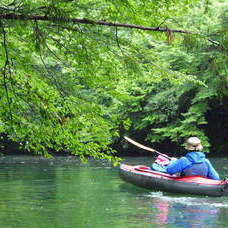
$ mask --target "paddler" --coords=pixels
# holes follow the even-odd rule
[[[219,175],[210,162],[205,156],[206,155],[202,152],[203,148],[202,144],[200,139],[196,137],[191,137],[187,139],[185,149],[188,151],[185,156],[182,157],[174,161],[172,161],[166,166],[165,167],[167,173],[171,174],[175,174],[180,173],[182,177],[183,176],[193,176],[197,175],[205,177],[210,179],[219,180]]]

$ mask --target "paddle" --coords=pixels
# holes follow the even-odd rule
[[[126,136],[123,137],[129,142],[138,147],[151,152],[154,152],[170,160],[172,159],[172,158],[156,150],[143,145],[133,140]]]

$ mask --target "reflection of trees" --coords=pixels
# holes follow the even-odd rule
[[[39,159],[33,157],[16,160],[12,156],[11,160],[1,161],[1,165],[2,169],[0,178],[1,184],[0,192],[1,196],[0,201],[0,227],[11,227],[12,224],[27,224],[27,227],[34,227],[43,221],[48,224],[52,225],[53,221],[51,223],[52,218],[56,218],[61,207],[58,198],[61,194],[58,194],[58,186],[62,184],[59,183],[57,178],[60,173],[58,175],[58,169],[51,160]]]
[[[81,166],[76,169],[74,167],[58,168],[57,183],[61,183],[61,185],[58,185],[58,191],[57,195],[58,205],[61,205],[62,209],[59,208],[57,218],[60,225],[62,220],[65,220],[66,224],[77,224],[77,227],[107,227],[107,224],[112,224],[112,219],[116,222],[115,216],[119,216],[120,212],[115,208],[118,208],[120,203],[116,197],[115,192],[119,194],[119,182],[115,182],[114,175],[118,181],[118,174],[113,170],[108,169],[110,168],[100,167]]]
[[[77,162],[67,162],[63,161],[57,164],[47,160],[39,160],[34,161],[32,157],[30,161],[25,161],[21,160],[16,162],[10,161],[4,164],[2,162],[2,168],[0,178],[1,183],[0,192],[1,196],[0,201],[0,227],[9,227],[13,224],[22,224],[28,227],[73,227],[74,225],[78,227],[91,227],[94,225],[97,227],[102,227],[102,224],[109,224],[112,217],[116,223],[115,215],[125,214],[115,208],[119,208],[119,202],[116,197],[115,193],[119,194],[119,179],[117,171],[108,167],[88,165],[81,165]],[[124,207],[126,212],[128,208]]]
[[[0,191],[1,198],[0,199],[0,227],[9,227],[8,224],[15,224],[19,223],[28,224],[35,224],[41,220],[41,218],[48,221],[48,214],[44,212],[47,210],[46,205],[49,204],[53,204],[55,201],[56,192],[55,173],[53,169],[50,165],[50,163],[44,162],[39,161],[38,159],[34,160],[33,159],[24,161],[25,160],[14,161],[12,157],[11,163],[10,161],[1,161],[1,173],[0,180],[1,184]]]
[[[59,163],[45,160],[40,160],[22,161],[14,163],[10,162],[3,164],[0,159],[1,166],[0,179],[0,227],[36,227],[40,228],[45,227],[97,227],[101,228],[112,227],[120,228],[125,227],[214,227],[218,224],[223,228],[227,223],[227,208],[220,208],[219,205],[222,204],[224,199],[214,200],[214,198],[193,197],[178,197],[174,194],[150,193],[146,190],[124,182],[118,177],[117,169],[113,169],[109,167],[98,164],[90,163],[85,165],[81,165],[76,162],[68,162],[63,161]],[[216,205],[212,203],[220,202]]]

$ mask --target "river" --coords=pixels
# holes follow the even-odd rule
[[[118,167],[113,167],[109,162],[103,161],[90,160],[85,164],[81,164],[76,157],[57,157],[52,159],[48,159],[31,156],[2,156],[0,160],[1,171],[0,176],[0,228],[53,228],[72,228],[119,228],[176,227],[227,227],[228,221],[228,197],[206,197],[190,195],[185,195],[156,192],[151,191],[134,186],[121,180],[118,175]],[[228,158],[215,158],[210,160],[223,178],[226,176],[228,167]],[[151,157],[126,157],[122,160],[129,164],[150,164]]]

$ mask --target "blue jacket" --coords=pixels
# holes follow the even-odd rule
[[[184,156],[177,160],[172,162],[168,165],[166,169],[167,173],[172,174],[179,173],[185,174],[185,171],[193,169],[194,165],[197,164],[199,164],[199,166],[195,166],[199,168],[194,168],[194,174],[192,175],[201,175],[211,179],[219,180],[219,176],[218,174],[211,164],[209,160],[205,158],[205,154],[201,152],[189,152]],[[204,171],[202,167],[206,168],[206,175],[205,172],[205,168]]]

